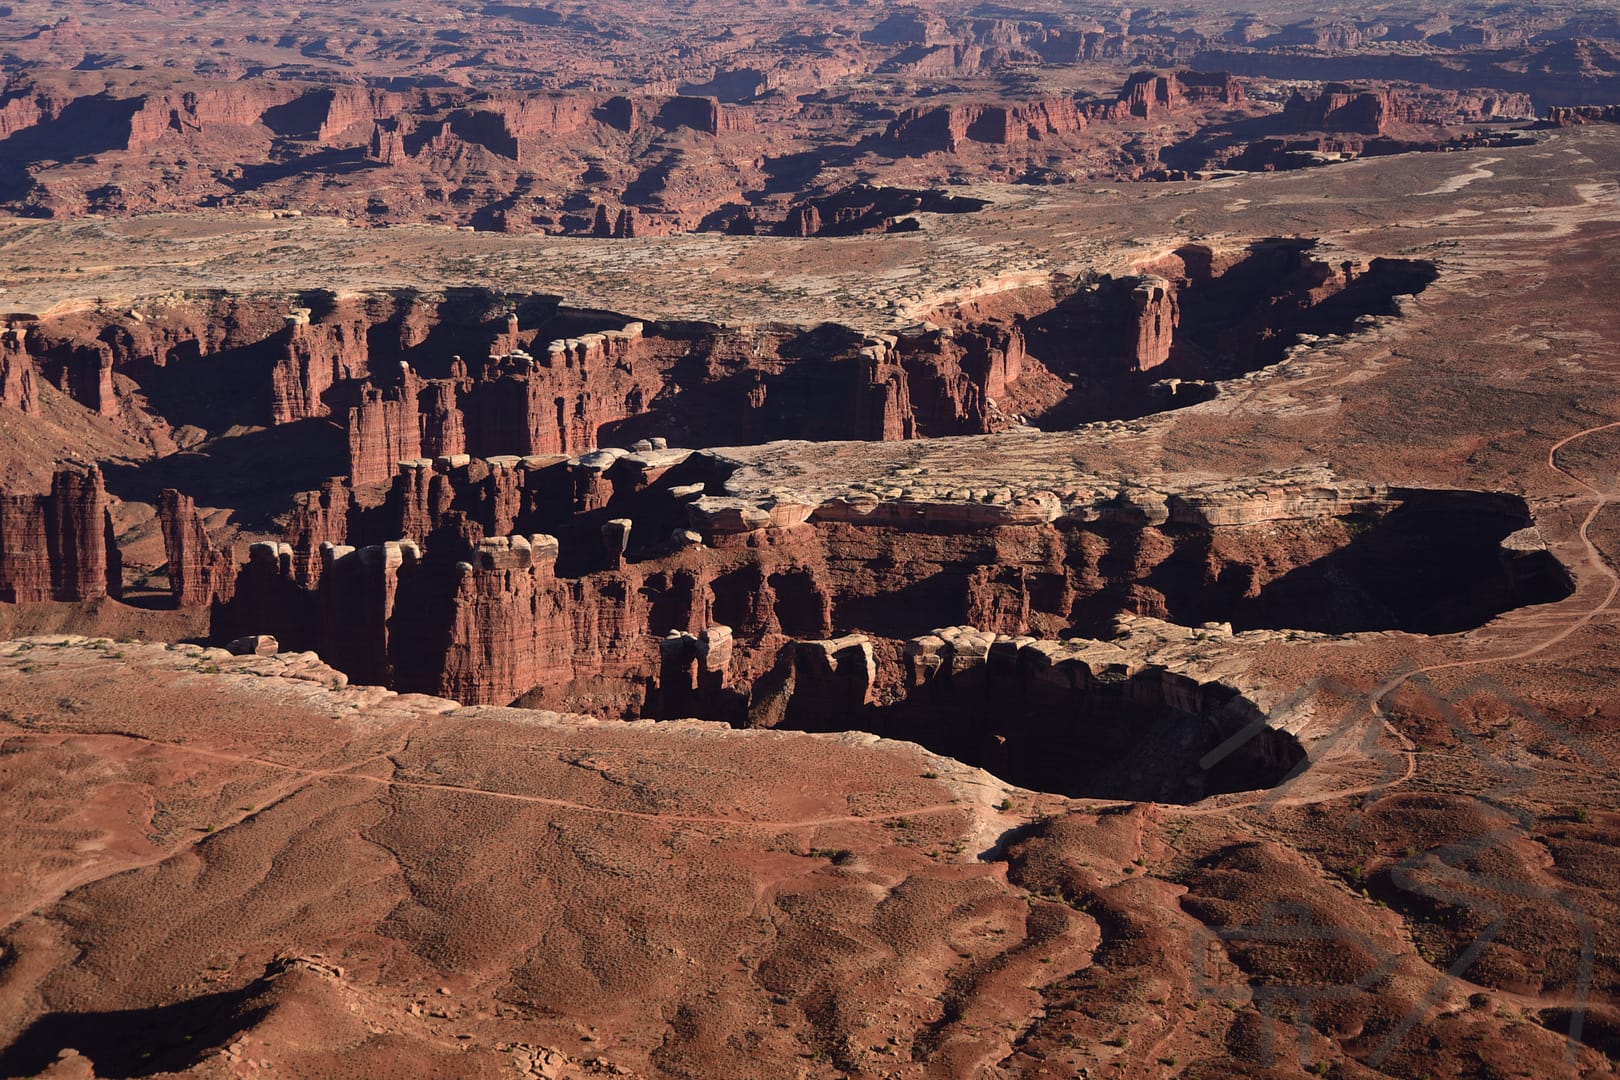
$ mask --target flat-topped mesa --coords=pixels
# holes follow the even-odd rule
[[[147,94],[135,99],[128,117],[123,149],[139,150],[159,141],[179,135],[216,135],[218,127],[246,129],[258,123],[266,110],[285,104],[300,94],[297,89],[266,82],[208,83],[196,89]]]
[[[12,408],[26,415],[37,415],[40,411],[40,403],[37,395],[35,366],[26,346],[26,328],[9,327],[0,331],[0,408]]]
[[[214,547],[193,499],[174,489],[164,489],[160,494],[157,511],[164,542],[171,593],[177,608],[208,606],[217,601],[229,601],[234,592],[237,568],[235,554],[230,545],[220,550]]]
[[[109,502],[100,469],[93,466],[60,468],[53,476],[50,494],[0,495],[0,600],[15,602],[61,601],[78,603],[122,594],[122,563],[113,533]]]
[[[554,569],[560,546],[555,537],[545,534],[515,535],[510,536],[490,536],[479,541],[470,564],[475,571],[527,570],[534,569],[549,572]]]
[[[1490,539],[1515,533],[1530,521],[1527,507],[1509,495],[1404,489],[1335,479],[1323,469],[1302,469],[1252,478],[1150,477],[1133,484],[1076,474],[1051,458],[1061,440],[1028,434],[1004,439],[983,468],[944,443],[906,452],[906,468],[872,470],[877,480],[863,479],[857,460],[831,448],[803,457],[801,470],[784,470],[780,453],[755,470],[750,451],[736,450],[724,495],[702,495],[689,503],[690,527],[716,552],[816,551],[827,560],[826,583],[838,599],[838,623],[895,637],[910,633],[906,617],[977,621],[1000,632],[1094,630],[1122,611],[1197,625],[1213,619],[1260,627],[1336,630],[1400,628],[1432,633],[1464,629],[1509,608],[1558,599],[1569,592],[1568,577],[1545,552],[1507,550]],[[904,613],[877,601],[884,591],[909,597]],[[1360,592],[1331,591],[1333,580],[1357,580]],[[873,565],[883,567],[879,583],[864,580]],[[1275,526],[1287,522],[1286,542]]]
[[[332,145],[338,143],[341,136],[354,130],[363,130],[369,125],[395,117],[408,102],[407,95],[371,88],[342,86],[317,91],[311,95],[321,107],[320,118],[315,133],[315,141],[321,145]]]
[[[1591,123],[1620,123],[1620,103],[1607,105],[1557,106],[1548,108],[1545,121],[1547,125],[1556,127],[1575,126]]]
[[[957,152],[973,144],[1017,148],[1027,143],[1070,138],[1084,134],[1091,123],[1160,118],[1195,108],[1233,108],[1246,100],[1241,84],[1225,73],[1172,72],[1167,74],[1143,71],[1130,76],[1113,101],[1079,103],[1071,96],[1012,102],[959,102],[914,106],[903,111],[887,126],[882,139],[910,152],[946,151]]]
[[[807,502],[770,499],[758,501],[722,496],[701,496],[688,503],[691,528],[710,546],[727,546],[735,538],[745,543],[751,538],[757,538],[762,534],[789,530],[806,524],[817,508]]]
[[[1088,124],[1072,98],[1052,98],[1043,100],[1013,103],[962,103],[916,106],[903,111],[890,123],[883,136],[886,141],[918,149],[937,149],[955,152],[968,142],[1005,146],[1014,146],[1028,141],[1080,133]]]
[[[709,135],[716,135],[724,132],[753,130],[753,119],[747,109],[721,104],[715,97],[675,96],[664,100],[656,112],[655,122],[666,128],[686,127]]]
[[[1405,125],[1426,125],[1468,124],[1507,119],[1529,119],[1536,115],[1530,94],[1484,90],[1432,90],[1421,88],[1394,90],[1328,82],[1312,97],[1296,89],[1285,105],[1282,118],[1293,130],[1349,133],[1376,137],[1386,135],[1391,129]]]
[[[838,523],[910,530],[960,529],[982,530],[1025,525],[1108,523],[1155,527],[1169,523],[1205,528],[1386,513],[1401,502],[1387,486],[1330,479],[1325,470],[1307,468],[1253,479],[1247,482],[1165,483],[1161,489],[1151,480],[1131,484],[1073,483],[1066,497],[1042,486],[975,487],[972,479],[906,477],[876,491],[840,491],[815,503],[780,489],[756,499],[743,495],[700,496],[690,503],[690,524],[710,546],[725,547],[762,532],[794,529],[800,525]]]
[[[486,323],[501,350],[477,365],[453,364],[448,378],[420,379],[407,368],[385,385],[377,376],[356,391],[349,417],[351,481],[360,486],[388,479],[398,459],[464,452],[481,457],[551,453],[582,455],[615,438],[629,442],[659,430],[703,445],[722,431],[739,444],[790,436],[818,440],[851,438],[878,441],[993,432],[1017,425],[1020,411],[1052,409],[1074,385],[1083,409],[1154,411],[1147,380],[1132,380],[1177,358],[1188,282],[1155,273],[1101,281],[1060,302],[1048,289],[1032,309],[986,319],[960,318],[895,334],[859,334],[846,328],[723,327],[695,324],[638,324],[544,341],[511,317]],[[1196,382],[1198,358],[1210,352],[1194,342],[1181,369],[1166,371],[1170,378]],[[1313,300],[1328,291],[1317,275],[1310,277]],[[1042,349],[1032,348],[1032,333],[1041,335]],[[1064,310],[1047,319],[1055,303]]]
[[[1284,359],[1298,333],[1347,333],[1361,314],[1390,314],[1388,294],[1414,291],[1426,282],[1419,265],[1378,259],[1362,267],[1301,240],[1258,243],[1219,252],[1189,244],[1127,276],[1026,284],[925,313],[928,320],[894,334],[868,334],[829,324],[810,329],[772,324],[728,327],[696,322],[638,323],[610,313],[560,307],[555,298],[472,291],[452,297],[404,292],[307,295],[308,307],[287,315],[287,297],[148,306],[140,311],[45,320],[28,335],[36,373],[88,404],[117,403],[98,389],[109,358],[153,396],[195,395],[232,422],[294,421],[346,410],[350,481],[358,489],[390,482],[400,460],[466,453],[478,457],[590,452],[601,445],[634,443],[657,433],[687,444],[754,443],[778,438],[882,440],[990,433],[1028,424],[1066,430],[1083,421],[1139,415],[1209,396],[1206,383]],[[252,385],[228,398],[222,388],[236,366]],[[457,346],[494,353],[470,364],[450,353]]]
[[[1172,72],[1162,75],[1148,70],[1130,75],[1114,102],[1085,105],[1082,114],[1094,120],[1120,121],[1126,118],[1153,119],[1162,115],[1178,113],[1189,107],[1229,107],[1242,104],[1246,97],[1241,83],[1227,73]]]

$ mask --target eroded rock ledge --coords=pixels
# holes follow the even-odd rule
[[[1260,239],[1220,249],[1185,243],[1119,275],[1095,272],[1005,289],[922,311],[922,321],[891,334],[838,324],[737,326],[650,319],[563,304],[561,296],[482,290],[204,294],[15,318],[0,342],[0,408],[37,412],[35,383],[42,380],[89,411],[154,429],[261,427],[284,454],[323,435],[330,417],[346,430],[347,479],[355,486],[386,482],[398,460],[423,456],[567,453],[661,436],[690,447],[802,439],[886,441],[995,432],[1025,425],[1060,431],[1083,421],[1134,417],[1208,400],[1217,383],[1277,362],[1298,341],[1352,332],[1361,322],[1395,314],[1397,298],[1422,291],[1438,274],[1427,261],[1359,258],[1308,239]]]

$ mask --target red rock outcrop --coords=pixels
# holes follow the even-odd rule
[[[288,315],[285,338],[271,372],[271,420],[278,424],[327,415],[330,410],[323,396],[337,383],[344,380],[365,378],[370,372],[367,337],[368,323],[362,318],[312,323],[306,310]]]
[[[593,122],[599,109],[606,108],[599,98],[584,94],[546,94],[502,100],[497,105],[508,130],[515,139],[539,140],[572,133]]]
[[[5,100],[0,105],[0,139],[4,139],[55,117],[66,102],[58,99],[43,87],[25,85],[14,88],[7,85]]]
[[[1550,588],[1545,550],[1485,540],[1458,541],[1469,530],[1508,534],[1527,518],[1522,500],[1465,493],[1401,492],[1285,475],[1254,485],[1169,492],[1138,488],[1080,493],[1071,507],[1047,491],[1024,498],[942,489],[937,506],[916,493],[886,500],[860,494],[808,505],[776,492],[756,508],[701,494],[728,470],[718,458],[672,450],[601,451],[575,459],[443,460],[405,465],[382,508],[351,507],[351,527],[401,540],[357,549],[325,543],[317,589],[298,579],[299,544],[260,545],[239,577],[235,601],[215,616],[220,638],[271,633],[291,649],[316,648],[353,677],[484,703],[563,702],[580,693],[632,715],[709,702],[726,717],[739,716],[738,680],[754,680],[759,722],[805,724],[788,705],[799,684],[839,682],[786,645],[825,639],[838,627],[896,640],[923,626],[972,622],[993,635],[1098,630],[1123,612],[1192,624],[1226,620],[1266,626],[1341,616],[1312,593],[1348,573],[1381,598],[1364,617],[1380,621],[1405,602],[1390,583],[1402,556],[1339,555],[1349,542],[1347,515],[1389,520],[1389,553],[1412,548],[1405,521],[1424,531],[1420,544],[1451,543],[1456,572],[1492,596],[1532,596]],[[700,675],[684,638],[718,624],[731,629],[731,671]],[[869,676],[859,696],[808,691],[797,708],[860,710],[875,685]],[[1455,517],[1455,533],[1435,534],[1436,513]],[[1412,618],[1426,618],[1434,599],[1416,595]],[[1277,547],[1279,521],[1290,522],[1285,547]],[[1401,516],[1404,501],[1420,502],[1425,510]]]
[[[325,543],[320,550],[321,568],[317,593],[319,651],[352,677],[377,684],[396,682],[390,648],[402,578],[408,586],[420,560],[419,547],[410,541],[395,541],[357,549]]]
[[[159,94],[143,97],[129,119],[129,129],[124,148],[130,150],[140,149],[172,134],[191,135],[214,134],[213,129],[219,126],[247,127],[259,124],[266,109],[289,101],[297,92],[276,87],[272,82],[251,84],[239,83]]]
[[[1387,91],[1360,90],[1341,84],[1330,84],[1317,96],[1308,98],[1296,90],[1284,107],[1284,119],[1297,130],[1344,131],[1370,135],[1383,135],[1391,124],[1412,122],[1412,111],[1394,95]]]
[[[236,603],[223,614],[224,625],[259,627],[258,632],[314,647],[352,677],[413,690],[451,689],[467,702],[506,703],[537,687],[561,694],[576,677],[625,677],[649,651],[642,632],[647,611],[633,579],[608,573],[580,581],[555,576],[556,539],[538,534],[483,539],[470,554],[470,562],[428,564],[419,561],[417,546],[409,540],[362,548],[325,546],[319,590],[307,593],[292,582],[291,553],[284,545],[257,545],[241,574]]]
[[[1574,126],[1595,122],[1620,123],[1620,105],[1593,105],[1589,106],[1566,106],[1550,108],[1547,112],[1547,122],[1553,126]]]
[[[343,135],[358,127],[389,120],[395,117],[406,107],[408,99],[405,95],[388,91],[355,87],[339,87],[314,93],[323,106],[315,135],[316,143],[330,145],[340,142]]]
[[[282,534],[293,552],[292,565],[293,580],[302,588],[312,588],[318,583],[323,565],[319,553],[324,545],[345,545],[348,538],[350,512],[353,505],[351,490],[343,480],[335,478],[325,481],[319,489],[301,493],[294,497],[293,506]]]
[[[205,526],[192,498],[172,489],[164,489],[160,495],[157,510],[166,551],[170,589],[177,607],[208,606],[216,601],[228,601],[233,595],[238,562],[231,547],[216,549],[211,542]]]
[[[1353,133],[1379,137],[1402,125],[1437,126],[1534,117],[1535,109],[1528,94],[1485,91],[1438,91],[1419,88],[1404,90],[1358,87],[1340,83],[1329,83],[1313,98],[1296,90],[1285,105],[1282,117],[1291,130]]]
[[[1179,324],[1180,314],[1175,292],[1169,282],[1159,278],[1148,277],[1143,279],[1132,291],[1132,300],[1135,311],[1135,340],[1131,347],[1137,370],[1144,371],[1157,367],[1169,359],[1175,331]]]
[[[404,140],[406,132],[403,123],[396,119],[386,119],[374,122],[366,151],[367,159],[386,165],[398,165],[405,161],[407,157]]]
[[[363,389],[360,402],[349,409],[347,420],[350,482],[357,486],[381,482],[392,476],[397,462],[422,457],[421,416],[417,398],[422,382],[406,368],[401,383],[388,387],[369,386]]]
[[[102,475],[97,466],[64,468],[55,473],[49,495],[0,495],[0,599],[20,603],[50,600],[81,602],[121,593],[122,562],[112,535],[112,522]]]
[[[713,98],[676,96],[665,100],[657,111],[657,122],[667,127],[684,127],[712,135],[717,135],[723,132],[748,131],[753,129],[752,119],[745,111],[723,105]]]
[[[114,349],[105,341],[79,339],[50,348],[33,332],[17,339],[14,345],[25,353],[34,351],[33,363],[37,370],[67,396],[100,416],[116,416],[119,408],[113,377],[116,360]]]
[[[1146,71],[1133,74],[1126,82],[1115,101],[1104,105],[1088,106],[1082,113],[1096,119],[1119,120],[1127,116],[1143,119],[1178,113],[1188,108],[1205,108],[1217,106],[1235,106],[1244,102],[1245,94],[1241,83],[1227,73],[1172,72],[1164,75]]]
[[[914,107],[903,112],[891,122],[884,135],[885,140],[903,144],[913,144],[953,151],[968,142],[1007,146],[1048,137],[1078,133],[1085,129],[1087,121],[1070,97],[1013,104],[957,104]]]
[[[469,451],[485,456],[504,454],[577,453],[595,448],[599,428],[637,414],[663,389],[662,369],[686,348],[679,340],[646,340],[639,322],[623,328],[553,341],[538,356],[521,351],[489,359],[475,378],[423,381],[407,368],[398,384],[387,387],[368,386],[349,414],[350,476],[357,485],[389,479],[399,461]]]
[[[16,603],[38,602],[55,598],[57,594],[56,574],[47,537],[46,495],[0,495],[0,599]]]
[[[8,328],[0,332],[0,406],[15,409],[26,415],[38,414],[40,407],[36,391],[34,362],[25,345],[25,329]]]

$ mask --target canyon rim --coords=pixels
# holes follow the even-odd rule
[[[1617,473],[1620,456],[1620,25],[1610,10],[1557,4],[1108,8],[1071,2],[515,3],[14,3],[0,5],[0,1022],[0,1076],[172,1076],[1572,1078],[1612,1075],[1620,1048]]]

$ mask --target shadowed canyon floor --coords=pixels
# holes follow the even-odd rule
[[[0,361],[1,587],[0,821],[0,1074],[60,1076],[404,1074],[887,1077],[1612,1075],[1620,1037],[1616,647],[1620,343],[1609,298],[1620,267],[1620,127],[1539,131],[1532,145],[1371,158],[1313,170],[1156,185],[962,186],[989,205],[899,234],[803,238],[694,235],[595,241],[219,215],[11,222]],[[267,634],[282,651],[255,657],[183,642]]]

